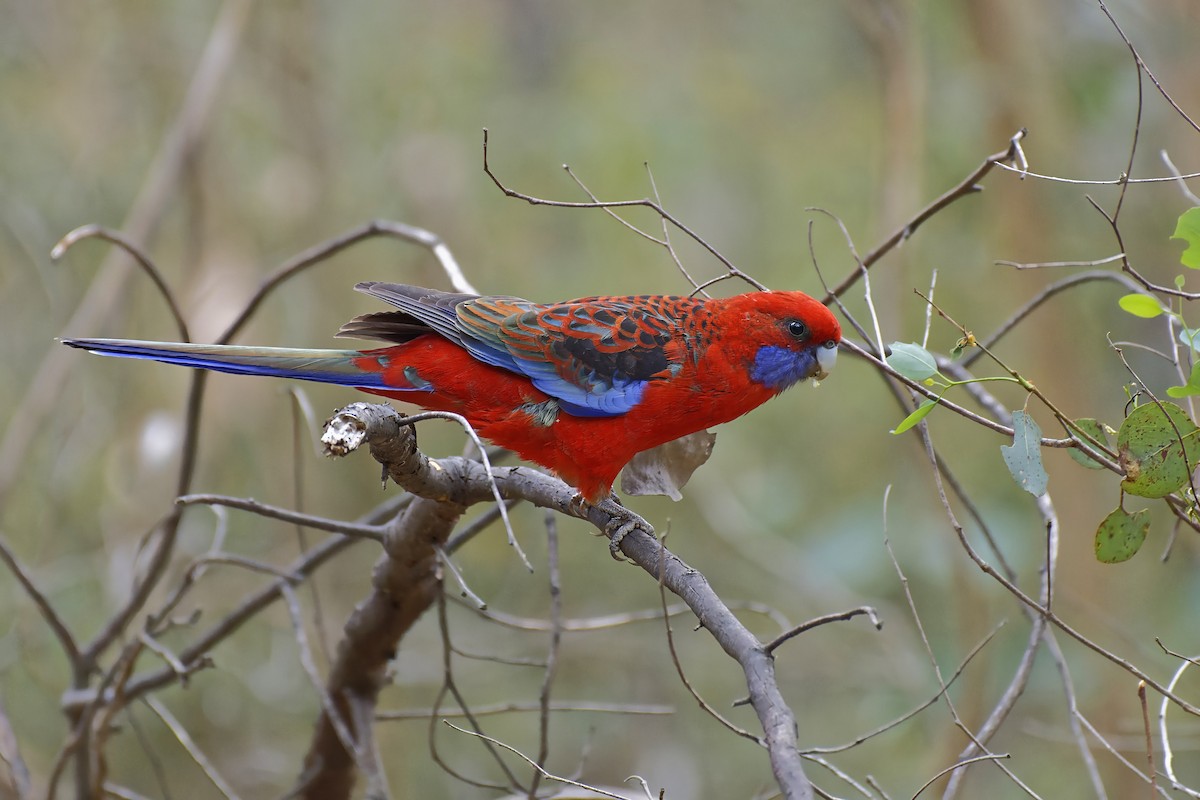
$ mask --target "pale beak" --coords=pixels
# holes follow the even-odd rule
[[[817,381],[823,380],[828,377],[835,364],[838,350],[837,344],[831,340],[820,346],[816,354],[817,370],[812,377]]]

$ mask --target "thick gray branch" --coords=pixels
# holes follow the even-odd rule
[[[491,475],[477,462],[462,458],[428,459],[418,451],[411,427],[389,406],[354,403],[335,416],[325,440],[341,455],[366,441],[390,478],[419,497],[395,523],[385,539],[385,553],[375,568],[372,593],[352,614],[326,689],[343,711],[343,721],[352,727],[346,697],[373,704],[380,689],[387,663],[405,632],[433,602],[437,588],[434,574],[435,548],[443,543],[467,506],[493,500],[492,478],[505,499],[520,499],[590,521],[602,531],[625,519],[612,517],[604,508],[574,503],[575,491],[563,482],[535,470],[516,467],[494,469]],[[776,683],[773,658],[712,590],[706,579],[643,531],[635,528],[619,542],[624,555],[682,599],[719,644],[743,668],[752,704],[761,722],[772,768],[785,799],[809,800],[813,795],[800,760],[795,720]],[[299,791],[306,798],[348,797],[354,779],[355,759],[342,745],[328,720],[322,717],[307,757]]]

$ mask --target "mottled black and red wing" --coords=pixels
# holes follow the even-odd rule
[[[503,298],[479,298],[456,306],[461,331],[489,352],[480,354],[470,343],[465,345],[478,357],[497,356],[528,377],[538,388],[561,401],[565,410],[581,416],[611,416],[625,413],[639,402],[647,382],[669,378],[681,369],[683,348],[678,346],[682,319],[702,301],[660,297],[600,297],[551,305],[539,305]]]
[[[686,358],[695,358],[702,343],[685,334],[705,303],[699,299],[668,296],[593,297],[557,304],[539,304],[513,297],[480,297],[388,283],[361,283],[355,288],[392,304],[398,310],[361,316],[343,326],[338,335],[380,339],[400,344],[420,335],[435,333],[457,343],[481,361],[528,377],[537,388],[558,400],[564,411],[579,416],[617,416],[637,405],[648,382],[669,378],[679,372]]]

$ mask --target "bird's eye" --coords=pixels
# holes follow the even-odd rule
[[[791,320],[787,322],[787,330],[790,335],[799,340],[806,338],[809,331],[808,327],[803,321],[797,320]]]

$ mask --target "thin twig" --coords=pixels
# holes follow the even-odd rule
[[[542,683],[539,693],[539,710],[538,754],[535,761],[536,765],[527,793],[529,800],[534,800],[549,755],[550,741],[549,731],[551,703],[550,695],[555,677],[562,634],[562,593],[560,583],[557,518],[553,511],[545,510],[545,526],[547,538],[547,554],[548,586],[550,597],[550,616],[551,628]]]
[[[1200,798],[1200,791],[1195,790],[1181,784],[1174,771],[1174,754],[1167,722],[1168,701],[1164,698],[1161,703],[1158,714],[1159,728],[1159,734],[1162,741],[1163,757],[1163,772],[1176,790],[1182,791],[1190,797],[1195,798]],[[1200,665],[1200,660],[1181,655],[1170,650],[1164,645],[1159,638],[1154,639],[1161,649],[1169,655],[1179,658],[1181,662],[1167,685],[1172,692],[1188,666]]]
[[[834,622],[847,621],[857,616],[866,615],[876,630],[882,630],[883,624],[875,609],[869,606],[862,606],[845,611],[833,613],[812,619],[783,633],[763,646],[767,653],[773,653],[779,646],[796,636],[810,629]]]
[[[1028,270],[1052,268],[1077,267],[1097,267],[1108,263],[1119,262],[1127,256],[1123,252],[1104,258],[1093,260],[1078,260],[1035,262],[1019,262],[1008,260],[995,260],[995,264],[1001,266],[1008,266],[1018,270]]]
[[[1165,149],[1160,151],[1160,157],[1175,179],[1182,194],[1186,200],[1196,206],[1200,206],[1200,196],[1196,195],[1186,183],[1187,176],[1183,175],[1173,162]]]
[[[406,426],[412,426],[419,422],[429,419],[443,419],[456,422],[464,431],[476,446],[481,464],[488,475],[492,476],[492,466],[487,449],[469,421],[462,415],[446,411],[425,411],[414,415],[396,415],[396,424]],[[494,478],[490,478],[489,482],[499,515],[504,524],[509,545],[514,551],[528,571],[533,572],[533,567],[517,539],[507,512],[508,506]],[[366,403],[357,403],[348,408],[355,406],[366,406]],[[345,408],[342,413],[346,413]]]
[[[1140,669],[1134,664],[1103,647],[1068,624],[1059,616],[1041,605],[1012,581],[1008,579],[982,558],[971,544],[946,497],[937,462],[931,454],[933,445],[927,442],[926,453],[930,457],[935,485],[943,509],[961,545],[974,563],[1008,592],[1035,613],[1045,617],[1049,622],[1085,647],[1119,667],[1131,675],[1141,680],[1189,714],[1200,716],[1200,708],[1188,702]]]
[[[200,769],[217,790],[228,800],[239,800],[237,793],[221,775],[192,738],[186,729],[164,704],[152,696],[142,698],[142,702],[155,713]]]
[[[946,683],[909,586],[909,581],[893,551],[888,534],[887,502],[890,491],[890,485],[884,496],[884,545],[899,579],[903,593],[939,687],[946,688]],[[942,699],[954,724],[966,737],[974,751],[988,756],[992,755],[983,740],[972,731],[963,721],[953,701],[948,694],[942,693]],[[936,463],[932,441],[927,426],[918,426],[927,456]],[[995,762],[1006,776],[1030,795],[1037,797],[1012,771],[1002,764]],[[943,502],[945,512],[951,513],[943,490],[939,482],[939,499]],[[1025,678],[1013,679],[1017,685],[1023,687]],[[972,762],[969,758],[964,763]]]
[[[250,512],[263,517],[275,519],[315,529],[357,538],[369,539],[381,543],[385,535],[383,526],[358,524],[341,522],[322,517],[300,513],[287,509],[258,502],[252,499],[210,494],[193,494],[178,497],[175,502],[181,506],[202,504],[207,505],[218,505]]]
[[[162,139],[144,180],[120,228],[131,242],[148,242],[171,206],[170,199],[209,127],[255,3],[250,0],[228,0],[219,8],[178,112]],[[61,395],[66,382],[72,377],[71,366],[76,363],[72,350],[55,345],[38,362],[37,372],[24,378],[25,389],[0,440],[0,507],[5,507],[5,499],[26,460],[24,456],[42,426],[41,421],[53,406],[47,400]],[[129,260],[114,253],[106,257],[63,330],[88,332],[96,330],[119,307],[118,300],[131,270]]]
[[[844,744],[806,748],[802,752],[807,755],[812,754],[831,754],[851,749],[874,737],[893,729],[915,716],[935,703],[952,686],[978,654],[990,643],[1005,624],[1002,620],[966,654],[955,670],[938,690],[925,701],[896,718],[867,732]]]
[[[1150,790],[1152,798],[1157,792],[1157,775],[1154,756],[1149,712],[1146,693],[1146,687],[1144,682],[1139,682],[1137,689],[1139,704],[1141,710],[1145,740],[1145,749],[1148,772],[1150,776]]]
[[[444,549],[448,553],[453,553],[465,544],[481,533],[492,524],[501,518],[500,505],[493,505],[488,508],[478,517],[458,530],[447,542]],[[518,498],[505,500],[503,505],[506,510],[510,510],[522,501]]]
[[[1137,291],[1138,287],[1134,281],[1119,273],[1107,271],[1089,271],[1074,275],[1051,284],[1041,289],[1036,295],[1017,310],[994,331],[988,336],[980,339],[985,348],[992,349],[1000,339],[1012,330],[1031,313],[1053,297],[1066,290],[1094,281],[1114,281],[1130,292]],[[968,369],[973,362],[985,353],[981,348],[964,355],[959,364]]]
[[[199,635],[186,647],[177,652],[179,662],[189,666],[201,659],[219,643],[232,634],[269,604],[280,598],[283,580],[276,581],[246,597],[239,606]],[[358,540],[347,537],[333,537],[317,545],[285,570],[288,574],[306,577],[323,564]],[[123,690],[128,699],[134,699],[171,683],[178,678],[171,668],[163,668],[131,679]],[[66,710],[78,709],[100,697],[106,697],[102,686],[92,690],[77,689],[65,692],[61,703]]]
[[[1042,634],[1047,650],[1054,661],[1060,677],[1067,702],[1067,715],[1070,728],[1082,761],[1090,779],[1097,800],[1107,800],[1107,795],[1097,763],[1086,738],[1080,722],[1080,714],[1074,684],[1064,655],[1052,630],[1047,628]]]
[[[475,604],[478,609],[483,610],[487,608],[487,603],[470,588],[461,572],[452,561],[444,548],[438,546],[436,550],[441,565],[452,575],[459,586],[462,596],[470,599]]]
[[[920,796],[924,791],[941,777],[946,774],[960,769],[971,764],[986,761],[995,761],[1010,758],[1009,754],[998,754],[988,753],[976,757],[960,761],[940,771],[932,777],[912,796],[913,800]],[[1035,797],[1038,795],[1030,795]]]
[[[1130,40],[1102,0],[1097,0],[1098,5],[1128,48],[1140,71],[1145,73],[1163,97],[1182,118],[1196,131],[1200,133],[1200,125],[1190,117],[1164,88],[1146,64]]]
[[[314,455],[321,455],[318,445],[319,437],[312,434],[318,430],[317,417],[305,391],[289,385],[285,390],[290,400],[293,461],[292,480],[293,500],[296,513],[305,513],[305,494],[304,455],[309,448]],[[323,606],[317,581],[313,580],[308,587],[312,600],[312,612],[317,641],[326,664],[332,663],[333,659],[328,632],[325,624]],[[305,527],[298,523],[294,526],[299,553],[307,552],[309,545]],[[224,508],[219,506],[211,506],[215,510]]]
[[[1130,772],[1143,782],[1149,784],[1149,776],[1143,772],[1127,758],[1122,750],[1106,739],[1085,716],[1079,714],[1079,722],[1113,758]],[[1161,786],[1157,789],[1160,796],[1169,800],[1174,800]]]
[[[597,713],[658,716],[669,716],[678,712],[674,706],[600,703],[581,701],[559,701],[549,703],[547,707],[553,713],[575,712],[582,713]],[[448,717],[465,716],[464,712],[430,708],[402,710],[382,711],[376,713],[375,720],[382,721],[427,720],[433,717]],[[489,705],[474,705],[470,712],[477,717],[514,713],[539,713],[544,706],[540,701],[525,703],[506,702]]]
[[[465,729],[447,721],[443,721],[444,725],[460,733],[481,739],[493,746],[509,751],[528,763],[543,777],[549,780],[562,783],[617,800],[632,800],[597,787],[592,786],[550,773],[536,762],[515,748],[499,740],[485,735],[477,731]]]
[[[679,657],[675,644],[673,631],[667,611],[665,584],[660,573],[659,582],[659,591],[668,648],[672,663],[681,682],[696,701],[700,708],[731,732],[756,743],[763,744],[760,738],[730,721],[703,698],[688,678]],[[659,539],[659,546],[665,549],[665,535]]]
[[[488,158],[489,130],[484,127],[482,152],[483,158],[483,171],[506,196],[524,201],[532,205],[541,205],[564,208],[588,208],[609,209],[642,206],[650,209],[701,246],[726,267],[727,275],[722,277],[736,277],[750,284],[759,290],[766,290],[765,286],[738,268],[712,245],[675,217],[659,204],[647,198],[633,200],[611,201],[572,202],[550,200],[536,197],[511,189],[501,182],[491,169]],[[703,283],[697,289],[703,288]]]
[[[986,157],[980,166],[958,184],[945,192],[920,211],[904,225],[898,228],[885,240],[861,259],[861,267],[857,267],[824,299],[831,300],[830,296],[841,296],[857,282],[865,271],[869,269],[886,254],[912,235],[919,227],[946,207],[960,199],[980,191],[978,183],[996,166],[1015,159],[1020,151],[1020,142],[1028,133],[1022,128],[1010,140],[1009,146],[1004,150]]]
[[[428,739],[431,757],[446,773],[467,784],[481,788],[514,789],[521,786],[516,776],[501,756],[495,744],[482,734],[482,729],[472,710],[458,690],[453,677],[453,648],[446,611],[445,592],[441,590],[437,596],[436,609],[438,627],[442,643],[442,683],[434,702],[434,715],[430,716]],[[474,732],[483,738],[485,748],[504,774],[509,783],[505,786],[485,783],[468,778],[452,768],[441,756],[436,743],[436,720],[440,718],[440,704],[447,693],[451,694]],[[440,575],[435,575],[440,584]]]
[[[478,293],[466,279],[449,249],[440,237],[429,231],[403,223],[387,220],[373,220],[301,252],[280,266],[264,279],[238,315],[217,340],[218,344],[228,344],[249,321],[262,303],[282,284],[299,273],[328,259],[351,246],[367,239],[384,236],[396,238],[423,246],[436,257],[456,291],[474,294]]]
[[[382,771],[370,748],[365,744],[371,740],[370,725],[361,727],[344,718],[341,709],[327,689],[313,658],[305,629],[303,615],[298,598],[287,582],[280,582],[280,590],[291,621],[299,660],[319,699],[323,712],[323,717],[333,728],[347,753],[351,754],[359,768],[368,779],[368,796],[385,799],[388,795]]]
[[[9,547],[3,534],[0,532],[0,557],[17,580],[43,617],[61,646],[69,664],[74,670],[78,670],[80,663],[80,655],[75,639],[44,593],[37,587],[27,569],[23,566]]]
[[[162,273],[149,257],[135,244],[121,233],[95,224],[90,224],[76,228],[61,238],[51,251],[51,259],[58,262],[72,246],[85,239],[96,238],[114,244],[128,253],[142,270],[150,279],[166,304],[175,322],[181,342],[191,342],[188,327],[174,295],[167,283]]]
[[[574,172],[569,165],[564,164],[562,168],[572,180],[588,197],[591,202],[601,208],[605,213],[631,232],[657,245],[670,248],[667,240],[661,240],[646,232],[626,220],[616,213],[611,207],[605,206]]]
[[[1128,184],[1144,184],[1167,183],[1183,179],[1189,179],[1200,178],[1200,172],[1180,175],[1139,178],[1128,178],[1120,177],[1109,179],[1077,179],[1038,173],[999,162],[996,166],[1004,170],[1018,174],[1023,177],[1029,177],[1056,183],[1076,185],[1117,186]]]

